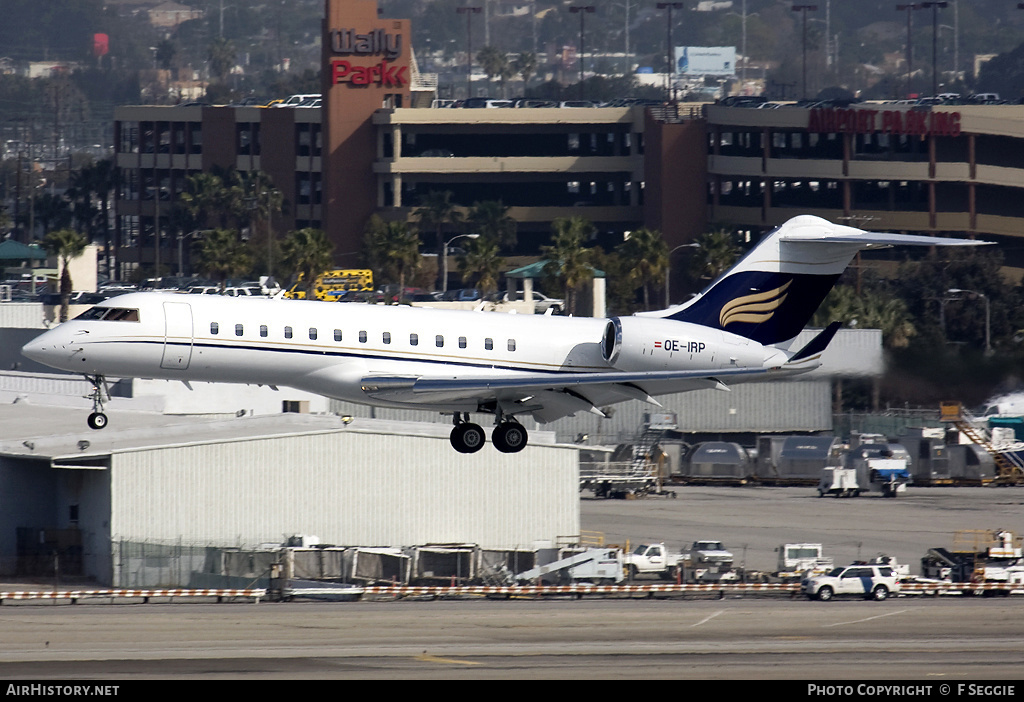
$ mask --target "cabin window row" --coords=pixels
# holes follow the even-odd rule
[[[418,346],[420,342],[420,334],[410,332],[409,341],[410,346]],[[434,340],[435,348],[445,348],[445,339],[443,335],[435,335]],[[284,339],[294,339],[294,328],[286,325],[283,330]],[[309,340],[316,341],[319,336],[318,328],[312,327],[307,331]],[[217,322],[210,322],[210,335],[219,335],[221,325]],[[393,339],[391,332],[382,332],[382,342],[386,345],[390,345]],[[234,324],[234,334],[239,337],[244,336],[244,324]],[[269,335],[269,329],[267,325],[259,325],[259,336],[266,339]],[[458,336],[458,348],[464,349],[468,348],[468,339],[464,336]],[[335,342],[341,342],[343,338],[342,329],[333,329],[333,338]],[[494,350],[494,340],[491,338],[484,338],[484,350]],[[358,339],[360,343],[368,343],[368,332],[364,330],[358,333]],[[515,351],[517,346],[515,339],[508,339],[506,345],[507,351]]]

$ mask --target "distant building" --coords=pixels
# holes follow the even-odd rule
[[[205,15],[204,11],[174,2],[168,1],[159,4],[148,10],[149,23],[155,27],[168,29],[173,28],[184,22],[196,19],[200,19]]]

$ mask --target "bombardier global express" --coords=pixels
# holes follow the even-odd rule
[[[474,453],[485,444],[485,431],[470,419],[471,412],[494,415],[491,441],[500,452],[518,452],[528,443],[527,431],[516,417],[531,416],[542,424],[583,410],[603,415],[602,406],[633,399],[657,405],[657,395],[707,388],[728,389],[728,384],[776,379],[814,369],[839,326],[836,322],[798,351],[787,349],[858,251],[895,245],[972,246],[987,242],[868,232],[803,214],[772,230],[740,261],[687,303],[660,311],[606,319],[489,313],[347,303],[132,292],[103,302],[24,345],[23,354],[46,365],[84,375],[93,384],[93,410],[87,423],[96,430],[105,426],[106,377],[138,377],[286,386],[348,401],[378,406],[435,410],[453,416],[452,446],[461,453]]]

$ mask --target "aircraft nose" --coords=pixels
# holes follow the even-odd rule
[[[65,345],[61,341],[60,337],[52,331],[48,331],[35,338],[23,346],[21,350],[22,355],[34,361],[47,365],[54,366],[58,360],[66,355]]]

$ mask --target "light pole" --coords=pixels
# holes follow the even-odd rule
[[[925,9],[931,8],[933,11],[933,52],[932,61],[933,85],[932,96],[936,96],[938,92],[937,55],[937,42],[938,28],[937,13],[938,9],[945,8],[948,6],[948,2],[944,1],[936,2],[930,1],[920,3],[919,6]]]
[[[681,2],[658,2],[656,5],[657,9],[665,9],[668,11],[667,22],[667,32],[666,55],[667,62],[666,71],[666,102],[672,102],[672,78],[674,74],[675,64],[674,58],[672,54],[672,13],[673,9],[683,9],[685,5]]]
[[[700,248],[700,244],[693,242],[694,243],[685,244],[677,246],[670,250],[667,255],[668,263],[665,274],[665,304],[666,308],[671,307],[670,296],[670,285],[671,263],[671,256],[676,251],[685,248],[691,248],[693,249]]]
[[[912,11],[923,8],[918,4],[900,4],[896,6],[897,11],[906,11],[907,15],[907,85],[905,97],[910,98],[912,91],[911,87],[912,81],[912,60],[913,56],[912,49]]]
[[[812,5],[802,4],[800,5],[793,5],[791,9],[795,12],[801,12],[803,17],[802,40],[802,99],[807,100],[807,11],[817,11],[818,5]]]
[[[597,7],[590,5],[585,6],[569,6],[570,13],[579,14],[580,18],[580,41],[579,60],[580,68],[579,97],[580,101],[584,99],[584,41],[585,37],[584,18],[587,13],[594,13]]]
[[[446,241],[442,250],[442,268],[443,272],[442,279],[442,292],[447,292],[448,282],[448,262],[447,264],[448,247],[451,242],[462,237],[474,239],[478,238],[480,234],[475,233],[471,234],[459,234]]]
[[[472,97],[471,89],[472,71],[472,47],[471,18],[473,14],[478,14],[482,12],[482,7],[477,6],[456,7],[457,14],[466,14],[467,28],[467,99]]]
[[[990,302],[988,297],[983,293],[977,291],[953,288],[947,290],[948,293],[953,294],[965,293],[979,297],[985,302],[985,354],[989,356],[992,352],[990,326]]]

